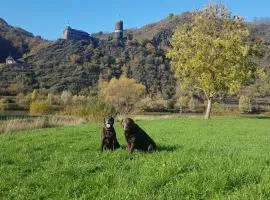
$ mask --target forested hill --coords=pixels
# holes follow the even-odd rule
[[[25,58],[26,62],[33,66],[36,74],[36,78],[39,83],[39,87],[48,89],[52,91],[59,91],[68,90],[77,93],[83,90],[92,90],[97,88],[99,78],[109,80],[113,77],[118,77],[122,74],[126,74],[128,77],[132,77],[145,85],[148,93],[161,93],[169,97],[173,96],[174,90],[174,82],[173,77],[169,63],[165,57],[165,52],[161,49],[155,46],[149,41],[145,41],[141,43],[134,39],[129,39],[125,38],[121,40],[112,39],[104,40],[95,39],[75,41],[69,40],[58,40],[46,48],[44,48],[36,54],[30,55]]]
[[[38,49],[45,45],[47,42],[40,37],[41,36],[36,36],[36,37],[31,33],[21,28],[17,28],[12,26],[7,23],[4,19],[0,18],[0,63],[4,62],[6,57],[10,54],[16,59],[20,58],[24,55],[22,54],[28,53],[31,51],[38,51]]]
[[[258,22],[250,23],[249,26],[252,39],[253,38],[258,38],[262,40],[263,42],[263,46],[264,56],[260,61],[261,64],[265,66],[270,70],[270,21],[256,21]]]
[[[191,13],[187,12],[180,15],[170,15],[159,22],[147,25],[138,29],[128,29],[124,31],[124,38],[121,40],[116,39],[113,33],[102,33],[92,34],[92,38],[88,40],[73,41],[71,40],[44,41],[39,37],[35,37],[26,31],[9,26],[6,22],[0,20],[0,40],[5,46],[1,46],[0,58],[4,59],[11,47],[15,59],[23,56],[24,68],[27,64],[34,73],[30,73],[34,82],[34,87],[46,89],[53,92],[60,92],[64,90],[69,90],[74,93],[79,93],[83,91],[96,91],[99,78],[107,80],[125,74],[129,77],[134,78],[145,85],[148,93],[153,95],[161,93],[166,98],[171,98],[175,92],[175,82],[169,61],[165,58],[166,50],[170,45],[169,41],[177,26],[191,20]],[[270,66],[270,24],[257,22],[249,24],[252,37],[260,37],[264,42],[265,57],[261,61],[262,65]],[[30,90],[34,88],[29,86],[30,82],[25,83],[24,77],[15,82],[9,81],[13,86],[13,90],[18,85],[24,85]],[[4,71],[9,80],[15,80],[12,74],[12,68]],[[9,85],[0,91],[2,93],[9,93]],[[5,67],[0,68],[0,85],[4,85],[1,78],[2,71]]]

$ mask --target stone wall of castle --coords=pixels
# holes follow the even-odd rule
[[[79,40],[86,39],[86,40],[90,39],[90,35],[86,32],[79,30],[73,29],[69,26],[64,30],[63,34],[62,39],[71,40]]]
[[[69,40],[80,40],[84,39],[87,40],[91,38],[91,37],[87,32],[79,30],[73,29],[69,26],[67,26],[64,31],[62,37],[62,39]],[[123,39],[123,21],[121,20],[119,21],[117,21],[115,25],[115,32],[114,30],[115,38],[118,39]]]

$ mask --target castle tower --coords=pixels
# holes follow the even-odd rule
[[[117,39],[122,39],[123,37],[123,21],[121,20],[119,21],[117,21],[115,25],[115,35]]]

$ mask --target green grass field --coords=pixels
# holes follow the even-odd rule
[[[99,149],[101,124],[93,124],[28,131],[19,133],[0,136],[0,199],[113,199],[117,200],[124,199],[173,199],[256,199],[270,199],[270,118],[248,117],[220,117],[208,120],[189,118],[146,120],[136,121],[140,126],[149,133],[157,143],[159,151],[155,153],[149,153],[136,152],[130,155],[126,149],[123,133],[118,122],[116,126],[118,139],[123,146],[118,151],[101,153]]]

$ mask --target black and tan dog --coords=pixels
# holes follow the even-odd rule
[[[114,118],[112,117],[105,117],[104,120],[104,125],[101,136],[101,151],[105,150],[109,150],[113,151],[118,148],[120,147],[120,145],[117,139],[115,130],[113,126],[114,124]]]
[[[130,118],[125,118],[127,119],[123,119],[121,123],[124,130],[124,133],[125,137],[128,147],[128,151],[131,153],[136,149],[144,151],[151,152],[156,150],[156,145],[152,138],[142,129]]]

